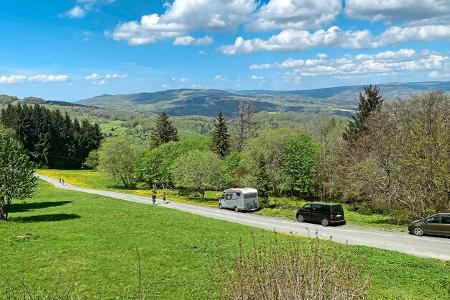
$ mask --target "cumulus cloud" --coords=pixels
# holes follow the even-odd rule
[[[0,78],[0,84],[14,84],[26,82],[46,83],[55,82],[64,82],[68,80],[69,76],[65,75],[43,74],[39,74],[37,75],[1,75]]]
[[[1,75],[0,78],[0,84],[13,84],[20,83],[26,80],[27,78],[27,76],[21,75]]]
[[[93,73],[83,77],[87,80],[91,81],[92,84],[97,85],[103,85],[109,82],[108,81],[108,80],[113,79],[123,79],[128,77],[128,74],[111,73],[107,73],[102,75],[97,73]]]
[[[238,37],[233,45],[225,46],[221,48],[222,52],[227,55],[243,54],[264,51],[300,51],[317,47],[331,46],[337,44],[341,30],[336,25],[326,30],[321,29],[314,32],[311,32],[303,30],[284,30],[276,35],[272,35],[269,39],[265,40],[258,38],[247,40],[241,37]]]
[[[337,77],[342,76],[379,75],[385,75],[404,74],[410,72],[426,72],[431,77],[438,77],[441,72],[446,72],[450,67],[450,57],[441,54],[424,51],[419,53],[412,49],[402,49],[395,51],[386,51],[373,54],[360,54],[353,56],[348,55],[332,58],[320,53],[317,57],[309,59],[296,59],[290,58],[278,63],[270,64],[270,68],[282,69],[289,70],[285,74],[296,81],[305,77],[328,76],[333,76]],[[252,65],[248,68],[254,70],[262,69],[257,65]],[[264,68],[266,68],[267,64],[263,64]]]
[[[165,12],[161,15],[155,14],[143,15],[139,21],[132,21],[119,24],[112,33],[113,38],[117,40],[125,40],[131,45],[139,45],[152,43],[169,38],[174,38],[187,35],[187,33],[197,30],[216,31],[226,31],[233,30],[240,24],[248,20],[253,12],[256,8],[256,2],[253,0],[176,0],[171,4],[167,4]]]
[[[82,18],[86,15],[86,11],[78,5],[69,10],[65,13],[63,15],[68,17],[71,18]]]
[[[110,4],[114,2],[116,0],[77,0],[78,5],[75,6],[69,10],[59,15],[61,16],[59,17],[78,18],[84,18],[88,12],[92,11],[97,4]]]
[[[236,38],[234,44],[221,47],[221,52],[227,55],[246,54],[264,51],[278,51],[282,52],[295,51],[301,51],[314,48],[334,46],[347,49],[377,48],[400,43],[413,41],[426,42],[444,39],[450,39],[450,25],[421,25],[405,27],[393,26],[388,28],[378,36],[373,36],[371,32],[367,30],[355,31],[343,31],[338,26],[333,26],[326,30],[321,29],[313,32],[302,30],[283,30],[279,34],[273,35],[266,40],[259,38],[245,40],[243,37]]]
[[[195,38],[191,36],[178,36],[180,37],[176,37],[173,43],[174,45],[189,46],[193,45],[198,46],[203,46],[211,44],[213,42],[213,38],[209,36],[205,36],[201,38]]]
[[[348,16],[358,19],[366,19],[372,21],[407,21],[411,22],[418,21],[422,22],[426,21],[431,22],[437,22],[441,19],[447,20],[450,15],[450,1],[446,0],[371,0],[346,0],[346,4],[345,11]]]
[[[313,0],[272,0],[261,6],[256,15],[255,19],[250,22],[247,26],[248,30],[261,31],[277,29],[316,29],[335,20],[336,15],[342,10],[342,0],[325,0],[321,1]]]
[[[252,75],[251,78],[252,80],[261,81],[265,79],[263,76]]]
[[[222,75],[217,75],[212,79],[215,81],[225,81],[225,77]]]
[[[27,81],[34,82],[46,83],[51,82],[63,82],[67,81],[69,77],[66,75],[59,75],[45,74],[41,74],[39,75],[29,76]]]

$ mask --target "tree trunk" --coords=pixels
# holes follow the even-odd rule
[[[0,204],[0,220],[3,221],[7,221],[8,219],[9,204],[6,200],[1,206]]]

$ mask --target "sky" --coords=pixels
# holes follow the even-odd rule
[[[21,97],[36,96],[51,100],[74,101],[102,94],[122,94],[184,88],[208,88],[237,90],[260,89],[290,90],[373,83],[450,80],[450,0],[199,0],[0,0],[0,93]]]

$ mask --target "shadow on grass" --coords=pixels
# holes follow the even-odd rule
[[[41,202],[25,203],[15,203],[11,204],[10,208],[10,212],[12,213],[17,212],[26,212],[32,210],[47,208],[52,207],[56,207],[71,203],[71,201],[61,201],[57,202]]]
[[[48,214],[31,216],[10,218],[12,219],[10,220],[14,222],[25,223],[49,222],[61,221],[81,218],[81,216],[77,214],[66,214],[62,213],[60,214]]]

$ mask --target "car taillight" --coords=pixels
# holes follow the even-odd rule
[[[332,215],[334,214],[330,214],[330,220],[332,220],[334,216]]]

